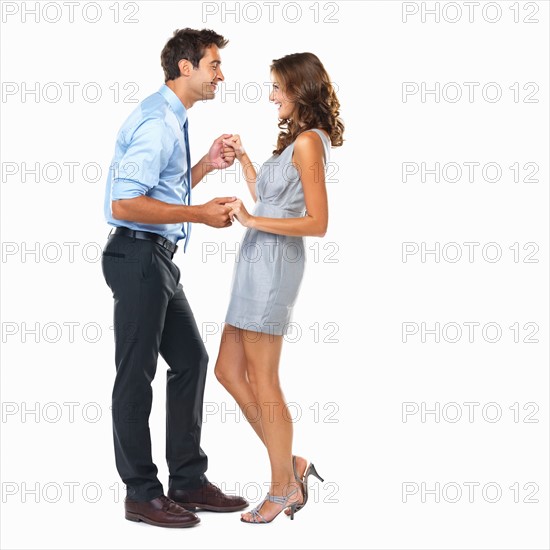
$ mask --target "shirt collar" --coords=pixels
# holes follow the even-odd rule
[[[163,84],[158,91],[164,98],[167,102],[179,121],[180,127],[182,130],[187,118],[187,112],[183,104],[174,92],[165,84]]]

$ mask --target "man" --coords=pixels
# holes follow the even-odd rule
[[[229,133],[217,138],[206,155],[191,168],[189,153],[187,111],[196,101],[214,98],[217,84],[223,80],[219,51],[228,41],[211,30],[182,29],[175,32],[162,51],[161,59],[166,85],[143,101],[124,123],[119,132],[105,194],[105,217],[115,227],[103,252],[102,265],[104,277],[114,296],[115,353],[116,375],[112,397],[114,444],[117,469],[127,488],[125,503],[125,519],[167,527],[191,527],[201,520],[192,512],[198,508],[222,512],[241,510],[249,504],[244,498],[224,494],[206,479],[207,457],[200,446],[203,399],[208,357],[192,312],[180,282],[180,271],[172,259],[180,239],[188,243],[190,222],[202,223],[219,228],[231,226],[229,203],[236,197],[216,198],[202,205],[190,206],[191,189],[210,171],[232,166],[235,154],[221,142]],[[166,407],[166,456],[169,469],[169,491],[166,497],[152,459],[150,434],[148,422],[152,403],[151,383],[154,377],[159,353],[168,364]]]

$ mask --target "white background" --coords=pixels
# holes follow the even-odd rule
[[[3,548],[537,548],[548,548],[548,101],[549,3],[523,2],[480,2],[470,23],[466,4],[455,23],[456,8],[442,1],[440,22],[431,14],[422,22],[421,9],[435,7],[435,2],[299,2],[301,13],[284,1],[273,7],[272,22],[266,3],[137,2],[119,2],[117,23],[113,1],[75,5],[73,22],[61,1],[22,17],[36,2],[3,2],[1,37],[2,117],[2,305],[1,544]],[[281,368],[283,388],[300,419],[295,422],[295,451],[313,460],[326,483],[313,483],[311,501],[292,523],[282,516],[269,526],[251,527],[240,523],[238,514],[200,513],[201,525],[189,530],[169,530],[124,521],[122,499],[124,492],[115,468],[109,405],[114,374],[111,296],[102,276],[98,254],[109,232],[102,213],[104,186],[118,128],[137,104],[124,101],[132,90],[140,102],[164,82],[159,53],[174,29],[211,27],[231,40],[222,55],[226,84],[212,102],[195,104],[189,115],[192,156],[196,161],[222,132],[240,133],[252,159],[260,164],[271,155],[278,129],[275,108],[268,100],[269,63],[288,53],[310,51],[319,56],[337,87],[346,129],[344,147],[332,151],[333,175],[329,183],[330,225],[325,239],[308,239],[308,267],[293,319],[300,328],[285,345]],[[210,355],[202,444],[209,457],[208,478],[229,492],[241,493],[256,505],[270,479],[267,455],[212,374],[229,291],[235,248],[244,231],[236,224],[225,231],[195,225],[188,253],[175,258]],[[165,490],[164,430],[165,364],[158,362],[151,425],[154,455]],[[251,203],[237,168],[210,176],[193,192],[196,204],[216,196],[237,195]],[[401,176],[403,162],[458,163],[465,171],[458,182]],[[452,246],[436,262],[433,255],[401,257],[403,242],[433,244],[459,243],[463,257],[454,263]],[[429,87],[457,82],[464,97],[452,103],[455,94],[401,97],[403,81]],[[402,322],[441,328],[439,344],[432,334],[402,337]],[[432,409],[439,403],[441,416],[402,415],[403,402]],[[503,169],[499,181],[484,180],[480,167],[492,161]],[[491,103],[481,94],[484,84],[498,83],[503,97]],[[500,261],[488,261],[481,251],[491,241],[502,249]],[[537,243],[536,262],[526,263],[525,243]],[[95,172],[81,173],[86,163],[98,163],[103,175],[94,183]],[[77,163],[73,182],[66,167],[57,176],[54,164]],[[464,162],[481,163],[470,183]],[[539,87],[532,104],[525,102],[531,81]],[[535,163],[539,171],[528,182],[525,163]],[[470,102],[464,81],[479,83]],[[22,177],[23,162],[42,171]],[[479,243],[470,262],[465,242]],[[499,341],[490,342],[496,324],[503,330]],[[521,168],[518,183],[509,167],[517,162]],[[528,344],[529,322],[539,328]],[[466,402],[477,402],[470,422]],[[468,322],[479,323],[469,342]],[[514,262],[513,243],[519,243],[520,260]],[[513,323],[519,323],[519,342],[514,342]],[[77,83],[73,100],[69,97],[69,82]],[[403,487],[419,489],[404,499]],[[38,85],[38,96],[22,92]],[[456,324],[463,336],[453,344]],[[237,6],[239,18],[226,11]],[[513,83],[521,95],[514,102]],[[91,102],[98,87],[102,98]],[[517,504],[511,488],[519,487]],[[490,422],[500,408],[503,417]]]

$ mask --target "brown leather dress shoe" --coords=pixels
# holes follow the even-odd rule
[[[168,494],[171,499],[188,510],[202,509],[217,512],[231,512],[241,510],[248,506],[248,501],[240,496],[225,495],[218,487],[209,482],[196,489],[170,489]]]
[[[130,521],[141,522],[161,527],[180,528],[191,527],[201,522],[200,518],[193,513],[180,506],[167,497],[163,495],[150,501],[135,501],[125,498],[125,518]]]

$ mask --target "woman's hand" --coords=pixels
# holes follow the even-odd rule
[[[231,137],[223,139],[223,144],[227,147],[231,148],[235,152],[236,158],[240,161],[242,157],[246,152],[242,143],[240,136],[237,134],[233,134]]]
[[[245,227],[252,227],[254,216],[250,215],[246,209],[241,199],[236,199],[236,200],[225,204],[231,208],[231,212],[229,213],[231,221],[235,218]]]

